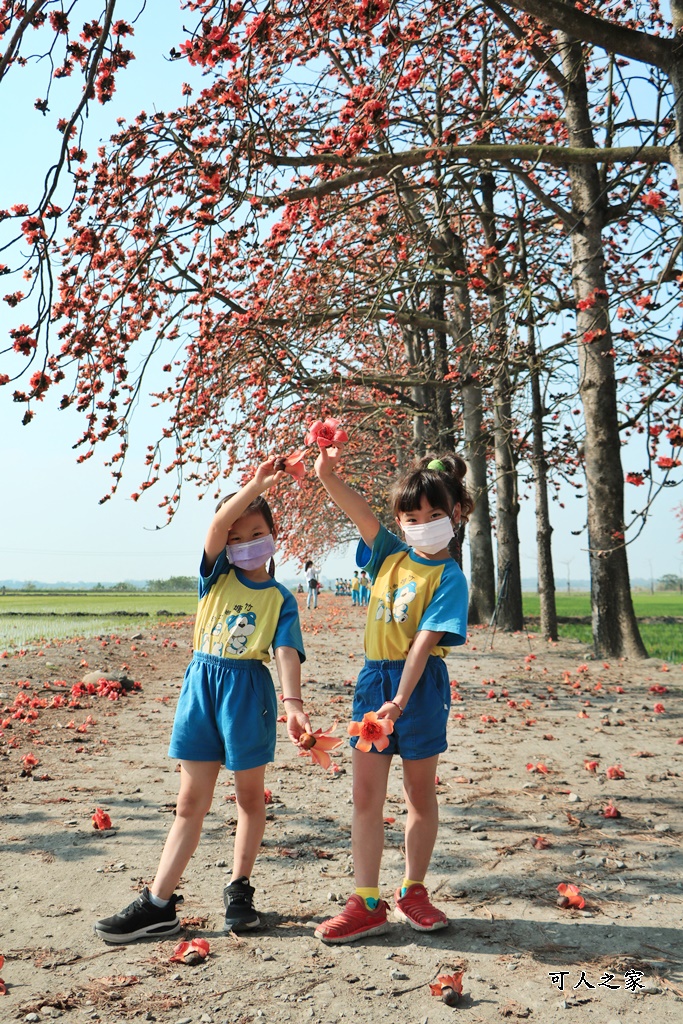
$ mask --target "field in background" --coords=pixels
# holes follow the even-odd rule
[[[653,594],[637,592],[632,595],[635,612],[638,619],[641,635],[650,656],[672,663],[683,662],[683,594],[672,592],[657,592]],[[570,619],[575,621],[559,621],[558,628],[560,637],[577,639],[587,644],[592,642],[590,622],[591,610],[589,593],[556,593],[557,614],[559,619]],[[530,629],[538,628],[539,598],[537,593],[524,593],[523,598],[524,614]],[[658,619],[671,621],[649,621]]]
[[[11,650],[58,639],[127,633],[153,628],[160,622],[194,615],[196,608],[196,596],[191,593],[156,593],[144,592],[107,593],[88,591],[70,592],[8,593],[0,597],[0,650]]]
[[[13,650],[54,640],[82,636],[125,634],[156,627],[159,622],[191,616],[196,612],[196,596],[188,592],[176,593],[69,591],[65,592],[8,593],[0,597],[0,650]],[[683,594],[672,592],[634,593],[633,598],[643,640],[650,655],[672,663],[683,663]],[[588,593],[557,593],[558,616],[561,620],[559,626],[560,636],[591,644],[590,613],[590,597]],[[525,593],[524,598],[524,613],[529,630],[538,629],[539,599],[536,593]],[[329,600],[350,600],[330,595]]]

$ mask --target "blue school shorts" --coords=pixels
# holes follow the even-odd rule
[[[407,704],[403,714],[395,721],[393,733],[388,736],[389,744],[381,753],[389,755],[397,754],[404,759],[417,760],[428,758],[444,752],[447,748],[446,732],[451,700],[449,678],[443,658],[430,655],[424,671]],[[367,711],[377,711],[388,700],[393,700],[398,689],[405,662],[401,660],[394,661],[366,659],[357,679],[353,703],[353,721],[361,721]],[[350,743],[355,747],[358,738],[352,737]]]
[[[195,651],[185,675],[175,714],[168,755],[178,760],[221,761],[231,771],[247,770],[274,761],[276,740],[277,700],[272,679],[268,670],[262,662],[254,659],[241,661]]]

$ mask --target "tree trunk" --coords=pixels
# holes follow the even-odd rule
[[[624,536],[623,479],[617,409],[617,393],[607,296],[602,237],[605,204],[596,167],[569,167],[573,212],[576,225],[571,234],[573,288],[577,305],[579,387],[585,418],[585,461],[594,653],[599,657],[646,656],[633,609]],[[562,33],[557,33],[563,68],[567,82],[565,115],[570,145],[594,146],[581,44]]]
[[[530,379],[532,440],[531,463],[534,475],[534,484],[537,550],[537,571],[540,606],[540,633],[546,639],[557,640],[558,636],[554,573],[551,540],[553,530],[550,519],[547,482],[547,461],[545,455],[544,422],[545,410],[542,397],[540,376],[541,370],[541,361],[536,348],[536,332],[533,297],[529,284],[525,233],[522,215],[518,219],[518,230],[520,270],[528,298],[527,317],[527,354]]]
[[[488,274],[489,284],[490,328],[495,364],[493,381],[494,397],[494,435],[496,478],[496,526],[499,603],[497,622],[499,628],[512,631],[524,629],[521,583],[518,519],[519,510],[516,460],[513,446],[512,387],[508,362],[508,345],[505,306],[505,286],[502,260],[498,257],[489,265]],[[488,169],[480,175],[482,199],[482,220],[488,246],[496,246],[497,234],[494,206],[495,177]]]
[[[483,425],[483,401],[478,362],[475,355],[470,303],[464,255],[461,238],[449,230],[451,248],[453,255],[453,320],[458,329],[460,355],[461,393],[464,446],[464,456],[468,464],[467,487],[474,501],[474,508],[468,523],[470,546],[470,583],[468,620],[470,624],[483,624],[489,622],[495,609],[495,577],[487,473],[487,440]]]

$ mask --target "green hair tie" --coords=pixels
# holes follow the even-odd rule
[[[436,470],[441,472],[445,472],[446,468],[440,459],[435,459],[430,461],[427,465],[426,469]]]

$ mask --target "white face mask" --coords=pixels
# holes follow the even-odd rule
[[[428,554],[432,554],[447,548],[449,542],[454,536],[454,531],[450,518],[444,517],[424,524],[401,524],[407,542],[410,546]]]
[[[227,545],[229,561],[242,569],[253,570],[265,565],[275,552],[275,542],[272,534],[267,534],[251,541],[232,544]]]

